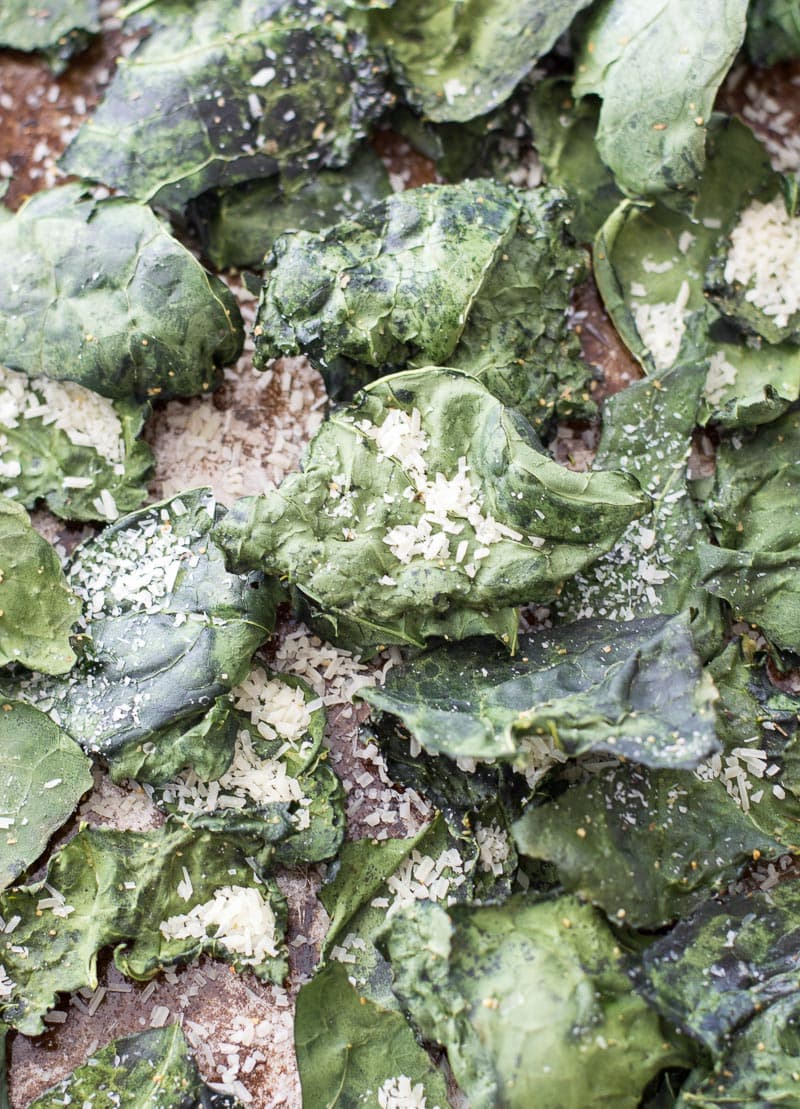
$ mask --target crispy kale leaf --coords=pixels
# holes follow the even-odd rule
[[[190,768],[175,779],[160,784],[153,793],[153,801],[189,826],[217,832],[229,838],[241,836],[275,846],[277,860],[289,864],[320,861],[335,855],[344,835],[343,789],[337,778],[325,763],[326,753],[321,749],[326,715],[322,707],[310,708],[319,699],[300,679],[266,672],[257,666],[231,696],[236,708],[225,714],[225,728],[208,729],[192,748]],[[223,769],[210,779],[195,768],[210,764],[214,753],[202,750],[207,743],[220,758]]]
[[[579,242],[592,242],[597,232],[623,198],[611,171],[600,158],[595,141],[599,110],[598,101],[591,96],[576,100],[572,95],[570,81],[564,78],[550,78],[537,83],[531,91],[527,106],[527,116],[532,127],[537,151],[548,183],[561,189],[567,194],[575,210],[570,227]]]
[[[447,1093],[443,1075],[434,1066],[425,1050],[417,1041],[404,1015],[395,1009],[388,1009],[358,992],[349,981],[347,967],[335,961],[328,964],[299,992],[295,1022],[295,1044],[305,1109],[328,1109],[365,1103],[377,1104],[382,1093],[386,1104],[396,1104],[390,1095],[413,1094],[419,1099],[424,1096],[426,1105],[446,1106]]]
[[[707,505],[720,546],[702,545],[700,549],[702,583],[708,591],[729,601],[736,615],[759,625],[776,646],[796,652],[800,651],[800,589],[797,572],[800,561],[800,529],[796,509],[800,478],[797,465],[797,452],[800,447],[800,413],[793,409],[779,419],[748,434],[741,433],[720,445],[713,493]]]
[[[631,524],[610,552],[566,584],[555,605],[561,618],[627,620],[658,613],[687,613],[697,650],[705,659],[721,648],[722,627],[719,609],[699,584],[699,551],[707,531],[702,512],[694,503],[687,481],[687,467],[699,396],[705,375],[705,365],[695,363],[637,382],[610,399],[605,407],[603,430],[595,465],[598,470],[621,470],[635,476],[652,498],[653,511]]]
[[[196,769],[205,772],[197,728],[209,726],[203,718],[216,701],[246,676],[254,650],[268,637],[274,621],[276,589],[259,574],[243,576],[226,573],[222,553],[209,534],[222,513],[207,490],[196,490],[127,516],[76,550],[68,565],[68,580],[84,602],[80,661],[65,679],[12,679],[5,690],[41,707],[88,751],[99,753],[110,763],[112,776],[164,781],[192,763],[192,749],[197,748]],[[211,722],[221,726],[231,705],[225,699],[213,710]],[[221,772],[219,751],[211,748],[211,774]]]
[[[428,903],[393,918],[382,941],[395,977],[394,988],[424,1037],[444,1045],[455,1076],[474,1109],[503,1105],[511,1109],[584,1109],[588,1104],[635,1108],[648,1081],[664,1067],[687,1058],[679,1038],[666,1033],[657,1016],[630,987],[615,936],[597,911],[568,896],[542,902],[515,896],[500,906],[442,908]]]
[[[238,1109],[240,1102],[228,1095],[218,1093],[202,1081],[180,1026],[174,1024],[163,1028],[152,1028],[113,1041],[90,1056],[86,1063],[32,1101],[28,1109],[51,1109],[68,1104],[84,1105],[99,1104],[98,1098],[105,1099],[107,1104],[123,1104],[129,1109],[150,1109],[157,1104],[160,1109]]]
[[[13,986],[2,1000],[2,1020],[31,1036],[44,1030],[42,1019],[59,993],[97,984],[96,963],[100,950],[113,945],[115,963],[124,974],[143,980],[151,978],[164,967],[185,962],[204,952],[224,958],[238,967],[247,967],[264,980],[282,981],[287,966],[281,943],[285,924],[285,902],[275,885],[259,880],[239,847],[219,835],[195,832],[170,823],[150,833],[84,828],[51,858],[43,882],[8,890],[0,895],[0,912],[6,921],[19,917],[12,942],[5,946],[2,962]],[[250,890],[250,913],[257,899],[261,918],[274,918],[275,942],[263,954],[249,947],[246,935],[225,920],[225,892],[229,888]],[[190,926],[194,908],[223,900],[223,910],[207,928]],[[167,936],[160,924],[177,917]],[[39,901],[50,899],[49,907],[39,909]],[[191,920],[182,928],[184,915]]]
[[[448,0],[395,0],[372,11],[370,26],[372,39],[386,47],[394,74],[414,107],[434,121],[466,121],[485,114],[506,100],[542,55],[546,54],[589,0],[496,0],[488,6],[484,0],[470,0],[459,5]]]
[[[710,901],[642,952],[642,970],[637,976],[637,985],[663,1015],[714,1054],[723,1052],[757,1014],[767,1014],[772,1003],[797,994],[797,965],[800,940],[798,917],[800,902],[797,882],[782,882],[766,893],[757,891],[718,902]]]
[[[794,0],[751,0],[745,46],[752,61],[758,66],[767,67],[781,61],[795,59],[800,55],[800,12]]]
[[[153,465],[151,448],[138,438],[150,407],[131,400],[111,401],[73,382],[36,378],[0,367],[0,404],[3,414],[3,427],[0,436],[0,490],[31,508],[41,497],[52,513],[71,520],[104,520],[112,507],[122,513],[138,508],[147,495],[146,482]],[[101,495],[105,489],[114,503],[109,504]]]
[[[74,56],[87,47],[91,36],[100,31],[100,0],[48,0],[47,5],[38,8],[28,0],[4,0],[0,13],[0,46],[28,52],[40,51],[45,54],[54,72],[60,73]]]
[[[611,169],[621,189],[629,195],[657,196],[693,187],[704,169],[706,130],[716,93],[735,57],[745,34],[747,0],[716,0],[701,7],[690,0],[602,0],[581,29],[581,46],[577,59],[574,95],[596,94],[603,99],[596,139],[601,158]]]
[[[521,854],[555,863],[565,889],[601,906],[610,918],[623,920],[632,927],[655,929],[692,910],[719,887],[736,878],[755,852],[775,857],[784,850],[778,842],[760,830],[726,790],[725,783],[705,764],[696,771],[652,769],[626,762],[600,764],[587,760],[579,777],[572,766],[567,773],[553,772],[536,800],[513,828],[517,847]]]
[[[214,388],[222,367],[238,358],[243,342],[242,320],[234,297],[219,279],[209,275],[186,249],[175,240],[148,207],[120,196],[96,202],[78,185],[66,185],[33,196],[12,219],[0,223],[0,253],[5,261],[0,273],[0,364],[32,376],[75,381],[106,397],[139,399],[192,395]]]
[[[652,617],[620,624],[603,621],[580,622],[520,638],[515,659],[480,640],[442,647],[410,662],[404,670],[391,672],[384,686],[362,690],[362,696],[374,707],[398,715],[420,745],[432,753],[484,761],[507,760],[524,770],[531,757],[531,742],[551,741],[555,751],[574,756],[592,750],[607,751],[646,765],[693,767],[717,749],[713,708],[716,692],[703,673],[685,618]]]
[[[89,762],[78,745],[39,711],[21,702],[0,701],[0,816],[5,836],[0,841],[0,887],[5,887],[26,870],[42,853],[51,837],[70,817],[81,798],[93,785]]]
[[[797,730],[800,717],[800,697],[777,688],[770,679],[764,658],[753,652],[752,642],[735,640],[708,666],[720,693],[717,716],[718,733],[724,746],[718,770],[734,770],[729,786],[758,828],[794,852],[800,851],[800,737]]]
[[[559,583],[609,548],[616,536],[646,505],[636,480],[611,473],[582,475],[564,469],[543,453],[533,432],[517,413],[504,407],[475,379],[448,369],[428,368],[380,379],[361,393],[352,405],[335,411],[310,444],[302,473],[289,477],[277,492],[237,502],[215,533],[234,567],[259,566],[290,581],[311,608],[328,638],[359,646],[399,643],[421,645],[433,635],[462,639],[474,634],[495,634],[512,648],[516,637],[516,604],[551,598]]]
[[[594,256],[595,275],[607,310],[623,339],[648,373],[662,370],[688,359],[709,358],[709,370],[698,415],[700,422],[716,421],[733,427],[765,422],[778,416],[800,393],[800,354],[793,343],[773,345],[744,334],[707,295],[708,271],[723,268],[730,234],[751,202],[768,202],[778,194],[782,179],[772,170],[766,151],[747,127],[737,120],[714,116],[709,127],[708,160],[691,213],[676,212],[658,201],[646,208],[625,202],[609,217],[599,235]]]
[[[391,190],[387,173],[380,159],[368,145],[356,151],[352,160],[341,169],[322,170],[297,177],[273,177],[205,193],[190,204],[189,216],[197,229],[205,252],[217,269],[232,267],[259,267],[277,238],[288,229],[319,229],[353,216],[367,205],[388,195]]]
[[[299,175],[310,169],[343,165],[384,104],[382,61],[369,48],[354,19],[344,22],[341,3],[317,5],[307,0],[293,0],[277,5],[269,0],[247,0],[232,5],[213,0],[165,0],[148,11],[155,23],[151,34],[128,59],[121,61],[107,94],[89,124],[84,125],[62,159],[65,171],[115,186],[140,199],[176,209],[208,189],[284,172]]]
[[[400,193],[323,232],[299,231],[280,238],[268,260],[256,331],[257,365],[281,354],[306,354],[325,376],[331,394],[351,396],[356,388],[389,370],[436,364],[459,368],[479,378],[503,403],[519,408],[535,426],[548,420],[555,411],[564,416],[593,409],[586,389],[589,373],[567,319],[571,290],[584,274],[585,253],[575,247],[568,230],[569,211],[561,192],[542,188],[525,193],[482,178],[452,186],[430,185]]]
[[[0,666],[12,662],[50,674],[61,674],[69,670],[76,660],[70,643],[70,629],[80,615],[80,603],[67,584],[56,551],[32,528],[27,512],[15,502],[0,495]]]

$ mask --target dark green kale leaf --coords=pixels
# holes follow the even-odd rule
[[[785,996],[772,1003],[765,1012],[756,1015],[732,1037],[732,1041],[716,1057],[713,1069],[698,1068],[690,1075],[675,1105],[677,1109],[725,1109],[731,1106],[793,1106],[800,1100],[800,1005],[795,996]]]
[[[236,709],[226,714],[225,737],[221,740],[218,729],[210,729],[192,749],[189,769],[153,790],[153,801],[189,826],[217,832],[229,838],[244,837],[275,846],[276,860],[289,864],[320,861],[335,856],[343,838],[345,823],[342,786],[325,762],[326,754],[321,748],[326,715],[315,694],[299,679],[265,671],[257,666],[231,696]],[[207,743],[224,760],[221,772],[209,779],[198,768],[210,761],[201,747]],[[284,724],[283,720],[298,717],[298,723]]]
[[[792,998],[797,1005],[798,957],[800,950],[800,889],[796,882],[781,882],[767,892],[757,891],[718,902],[710,901],[643,951],[641,972],[636,975],[637,986],[665,1018],[694,1038],[715,1057],[725,1052],[758,1014],[769,1015],[770,1007],[781,999]]]
[[[588,0],[495,0],[488,6],[481,0],[456,5],[450,0],[396,0],[373,7],[370,19],[371,39],[386,48],[395,77],[403,88],[410,103],[433,121],[465,121],[483,115],[506,100],[543,54],[549,52],[561,34],[567,30],[576,14],[587,6]]]
[[[76,658],[70,643],[70,631],[80,614],[80,602],[68,585],[56,551],[31,525],[27,512],[15,502],[0,495],[0,667],[12,662],[50,674],[63,674],[71,668]]]
[[[69,520],[105,520],[113,509],[123,513],[138,508],[147,495],[146,483],[154,462],[150,447],[138,438],[150,407],[131,400],[111,401],[71,381],[56,381],[43,377],[34,378],[0,367],[0,404],[3,414],[3,427],[0,436],[0,491],[31,508],[42,498],[51,512]],[[111,501],[101,495],[105,490]]]
[[[716,0],[701,7],[692,0],[664,0],[654,6],[649,0],[602,0],[581,28],[581,45],[576,61],[575,96],[595,94],[603,98],[596,139],[601,158],[611,169],[621,189],[629,195],[658,196],[692,188],[704,170],[706,131],[716,94],[742,43],[746,24],[747,0]]]
[[[532,430],[515,411],[505,408],[475,379],[455,371],[429,367],[381,379],[364,390],[350,406],[336,410],[310,443],[302,473],[290,476],[275,493],[238,501],[215,533],[235,568],[260,566],[295,586],[329,639],[363,647],[391,643],[422,645],[429,637],[443,635],[459,640],[475,634],[495,634],[513,649],[517,627],[516,604],[551,598],[562,581],[604,552],[647,504],[635,479],[612,473],[578,474],[561,467],[543,452]]]
[[[570,896],[542,901],[516,896],[499,906],[445,908],[425,903],[392,919],[381,941],[394,973],[394,988],[422,1035],[445,1046],[455,1078],[475,1109],[503,1106],[509,1109],[584,1109],[588,1105],[613,1105],[617,1109],[635,1109],[646,1084],[664,1067],[683,1063],[688,1057],[679,1037],[667,1032],[655,1012],[631,989],[616,938],[599,913]]]
[[[0,224],[0,252],[6,262],[0,271],[0,363],[31,376],[75,381],[106,397],[144,400],[197,394],[215,388],[223,366],[235,361],[243,346],[243,327],[235,297],[219,279],[208,274],[147,207],[120,196],[96,202],[78,185],[67,185],[34,195],[11,219]]]
[[[692,768],[719,748],[714,729],[715,688],[703,673],[685,617],[656,617],[628,622],[584,621],[520,638],[515,659],[482,640],[444,646],[411,661],[403,671],[392,670],[383,686],[363,690],[361,695],[374,707],[398,716],[419,744],[431,753],[484,761],[505,760],[522,772],[566,755],[575,756],[592,750],[610,752],[644,765]]]
[[[190,204],[189,217],[197,230],[205,253],[217,269],[232,267],[260,268],[265,256],[279,236],[289,229],[319,229],[353,216],[366,206],[388,195],[391,191],[388,176],[380,159],[368,145],[356,151],[351,161],[341,169],[322,170],[296,177],[273,177],[203,194]]]
[[[91,36],[100,31],[100,0],[47,0],[46,6],[38,8],[28,0],[4,0],[0,14],[0,46],[27,52],[43,52],[56,75],[65,69],[72,57],[84,50],[89,44]]]
[[[764,658],[754,653],[747,641],[734,640],[708,667],[721,696],[717,706],[717,728],[723,747],[718,770],[729,769],[735,771],[729,784],[757,827],[793,852],[800,852],[800,735],[797,730],[800,717],[800,697],[778,689],[769,678]]]
[[[293,0],[277,5],[269,0],[246,0],[232,5],[213,0],[165,0],[148,11],[155,23],[151,34],[128,59],[121,60],[105,99],[60,160],[66,172],[112,185],[144,201],[153,201],[174,209],[209,189],[282,173],[294,174],[345,164],[355,146],[385,105],[383,60],[370,49],[355,17],[345,22],[345,5],[335,2],[317,6],[309,0]]]
[[[800,650],[800,588],[797,571],[800,566],[800,525],[797,514],[797,499],[800,487],[797,459],[800,448],[800,413],[792,409],[785,416],[750,433],[738,433],[719,446],[713,492],[707,506],[720,546],[704,544],[699,549],[702,584],[708,591],[729,601],[736,616],[757,624],[777,647],[796,652]]]
[[[122,973],[144,981],[165,967],[187,962],[203,952],[220,957],[269,981],[280,982],[288,969],[282,942],[286,916],[285,901],[275,885],[259,878],[238,846],[213,833],[197,833],[170,822],[150,833],[84,827],[50,858],[44,881],[0,893],[0,913],[7,922],[18,918],[12,937],[4,948],[2,962],[11,983],[1,1001],[3,1021],[30,1036],[44,1031],[43,1018],[58,994],[97,984],[96,963],[99,951],[113,945],[115,963]]]
[[[725,783],[708,763],[696,771],[653,769],[630,763],[587,758],[579,776],[574,766],[549,776],[541,793],[514,827],[515,842],[521,854],[555,863],[564,888],[602,907],[609,918],[623,920],[634,928],[657,929],[692,910],[717,889],[737,877],[754,853],[775,857],[784,851],[778,842],[760,830],[727,791]]]
[[[781,178],[773,171],[766,151],[748,128],[738,120],[719,116],[710,121],[707,164],[690,213],[677,212],[657,201],[646,208],[625,202],[608,218],[599,235],[594,255],[595,274],[605,305],[619,333],[648,374],[685,361],[708,357],[709,368],[698,415],[701,424],[712,420],[733,427],[766,422],[778,416],[800,393],[800,351],[791,343],[772,345],[742,333],[707,295],[707,273],[717,259],[723,259],[730,234],[752,201],[768,202],[780,192]]]
[[[52,834],[60,828],[72,814],[81,798],[93,785],[89,761],[78,745],[39,711],[21,702],[0,701],[0,822],[4,835],[0,840],[0,887],[6,887],[37,860],[44,850]]]
[[[535,85],[528,98],[527,115],[532,128],[537,151],[548,183],[563,190],[569,198],[574,208],[570,229],[579,242],[592,242],[596,234],[623,198],[612,173],[600,158],[595,141],[599,112],[597,99],[590,97],[576,100],[572,95],[570,80],[563,78],[548,78]]]
[[[417,1041],[404,1015],[395,1009],[387,1008],[360,993],[349,981],[347,966],[333,960],[325,966],[298,993],[295,1023],[295,1046],[305,1109],[343,1108],[360,1104],[378,1104],[382,1094],[385,1104],[394,1104],[391,1094],[417,1097],[416,1103],[443,1107],[447,1105],[447,1091],[443,1075],[434,1066],[425,1050]]]
[[[68,563],[67,580],[84,602],[79,664],[65,679],[22,679],[17,675],[6,683],[6,695],[17,696],[40,707],[87,750],[101,755],[109,762],[112,776],[164,781],[192,763],[197,748],[196,768],[211,777],[223,770],[224,749],[210,748],[210,767],[203,764],[197,727],[222,726],[230,704],[223,701],[206,724],[201,721],[213,704],[246,676],[254,650],[271,634],[278,590],[260,575],[237,575],[226,572],[222,552],[209,533],[224,514],[207,489],[188,492],[125,517],[77,549]]]
[[[800,12],[794,0],[751,0],[745,45],[748,54],[755,65],[769,67],[781,61],[796,59],[800,54]]]
[[[438,364],[458,368],[480,379],[504,404],[519,408],[535,427],[550,420],[554,412],[564,416],[593,410],[587,390],[589,367],[580,360],[578,340],[567,323],[571,291],[584,275],[585,256],[569,236],[569,210],[562,193],[545,188],[524,192],[482,178],[455,185],[429,185],[399,193],[318,234],[303,230],[279,238],[269,259],[256,328],[256,364],[263,367],[277,355],[304,353],[324,373],[331,395],[351,396],[357,387],[390,370]]]
[[[118,1039],[93,1053],[85,1063],[30,1103],[29,1109],[51,1109],[68,1104],[85,1105],[101,1104],[100,1098],[108,1104],[124,1104],[127,1109],[151,1109],[156,1105],[161,1109],[240,1109],[240,1102],[227,1094],[220,1094],[202,1080],[179,1023],[161,1028],[153,1028]]]
[[[697,652],[706,658],[720,650],[723,632],[719,607],[699,584],[700,549],[708,531],[702,512],[693,501],[686,476],[699,395],[705,375],[704,364],[685,365],[637,382],[610,399],[605,406],[603,431],[595,464],[596,470],[616,469],[633,475],[652,498],[653,511],[632,523],[609,553],[567,582],[555,605],[562,619],[592,619],[629,620],[657,613],[687,613]]]

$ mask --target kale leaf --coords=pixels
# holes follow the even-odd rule
[[[304,353],[324,373],[331,394],[348,396],[371,379],[389,371],[434,364],[458,368],[479,378],[503,403],[518,408],[535,427],[549,420],[555,412],[563,416],[594,411],[587,390],[589,367],[580,360],[578,341],[567,322],[571,291],[585,273],[585,254],[575,246],[568,229],[570,213],[562,193],[544,188],[525,192],[480,178],[453,186],[431,185],[399,193],[322,232],[298,231],[279,238],[269,258],[256,329],[256,364],[264,367],[275,355]]]
[[[0,273],[0,364],[32,376],[75,381],[111,399],[186,396],[212,390],[221,378],[221,367],[237,360],[243,345],[243,326],[234,296],[219,279],[208,274],[147,207],[121,196],[95,201],[78,185],[66,185],[34,195],[11,219],[0,223],[0,251],[5,261]]]
[[[635,479],[612,473],[577,474],[557,464],[542,451],[530,426],[514,411],[503,406],[474,378],[451,370],[428,368],[381,379],[360,393],[351,406],[335,411],[310,443],[302,473],[288,477],[277,492],[237,502],[215,532],[233,567],[261,567],[294,585],[328,638],[363,647],[398,642],[419,646],[436,634],[459,639],[478,634],[495,634],[513,649],[517,630],[516,604],[552,598],[562,581],[607,550],[625,526],[647,506]]]

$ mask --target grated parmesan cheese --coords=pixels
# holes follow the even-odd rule
[[[729,284],[740,283],[746,287],[745,299],[760,309],[780,327],[786,327],[791,319],[800,309],[800,219],[788,215],[782,196],[765,203],[755,200],[744,210],[730,237],[731,243],[724,270],[725,281]]]
[[[160,930],[165,939],[192,939],[205,940],[209,935],[233,955],[239,956],[242,963],[249,965],[259,965],[269,958],[277,956],[276,922],[272,908],[257,889],[239,886],[226,886],[216,890],[211,901],[197,905],[188,913],[173,916],[160,924]]]
[[[423,1084],[419,1083],[413,1085],[411,1080],[406,1074],[386,1079],[377,1092],[378,1106],[382,1109],[426,1109],[427,1104]],[[438,1105],[433,1109],[439,1109]]]

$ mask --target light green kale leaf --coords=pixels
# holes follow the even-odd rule
[[[222,771],[219,751],[212,745],[207,768],[196,728],[223,726],[231,705],[224,699],[203,722],[214,703],[247,676],[253,651],[271,634],[278,591],[259,574],[237,575],[226,572],[222,552],[211,536],[212,527],[224,514],[207,489],[188,492],[125,517],[76,549],[67,566],[67,581],[84,602],[79,663],[65,679],[24,679],[18,675],[6,682],[6,693],[36,704],[85,748],[107,760],[114,779],[132,775],[142,780],[164,781],[192,763],[196,749],[196,769],[211,776]]]
[[[719,445],[713,491],[707,507],[720,546],[704,544],[699,548],[702,585],[710,592],[729,601],[736,616],[757,624],[777,647],[796,652],[800,649],[800,587],[797,573],[800,562],[800,529],[796,509],[800,480],[797,464],[797,452],[800,447],[800,414],[793,409],[779,419],[749,433],[740,432]]]
[[[0,1003],[3,1021],[28,1035],[38,1035],[45,1029],[42,1019],[59,994],[97,985],[96,965],[99,952],[113,945],[115,963],[122,973],[139,980],[150,979],[163,968],[189,961],[203,952],[220,957],[269,981],[281,982],[287,969],[283,939],[286,917],[285,901],[274,883],[261,881],[238,846],[213,833],[198,833],[169,822],[157,830],[146,833],[84,827],[50,858],[44,881],[0,893],[0,913],[5,921],[18,920],[11,939],[4,947],[2,962],[10,984]],[[208,912],[193,911],[207,905]]]
[[[537,427],[553,417],[593,411],[587,390],[589,367],[580,360],[578,339],[567,322],[571,291],[585,274],[585,255],[569,236],[569,208],[561,192],[544,188],[525,192],[483,178],[454,185],[429,185],[399,193],[322,232],[300,231],[280,237],[268,259],[256,330],[256,364],[263,367],[276,355],[305,353],[323,373],[332,396],[352,396],[355,389],[387,371],[437,364],[458,368],[480,379],[503,403],[517,408]]]
[[[49,674],[63,674],[71,668],[76,658],[70,642],[70,631],[80,614],[80,602],[67,583],[56,550],[32,527],[25,508],[0,495],[0,667],[12,662]]]
[[[706,763],[695,771],[650,768],[630,763],[586,759],[580,776],[572,765],[567,772],[552,772],[536,799],[514,826],[515,843],[520,854],[555,863],[564,888],[602,907],[609,917],[646,930],[659,928],[692,910],[716,890],[736,878],[755,853],[776,858],[784,847],[761,830],[728,792],[724,781]]]
[[[567,582],[555,605],[562,620],[591,619],[629,620],[656,614],[687,613],[697,650],[705,659],[721,649],[723,629],[719,609],[699,583],[700,549],[709,532],[702,512],[695,504],[686,478],[699,395],[705,375],[704,363],[682,366],[637,382],[610,399],[605,406],[603,430],[595,463],[596,471],[619,470],[634,476],[652,498],[652,511],[630,525],[610,552]]]
[[[692,768],[718,748],[714,727],[715,689],[700,667],[686,618],[652,617],[629,622],[585,621],[519,638],[518,654],[513,658],[482,640],[444,646],[410,661],[402,671],[392,670],[383,686],[363,690],[361,694],[373,707],[398,716],[417,742],[430,753],[489,761],[509,761],[520,771],[541,761],[543,743],[552,748],[552,759],[603,750],[646,765]]]
[[[800,12],[793,0],[751,0],[745,45],[748,55],[756,66],[769,67],[781,61],[795,59],[800,55]]]
[[[320,898],[332,921],[322,949],[323,963],[341,962],[359,993],[384,1009],[401,1009],[393,992],[390,968],[376,945],[376,939],[388,920],[409,904],[424,900],[457,901],[476,899],[485,889],[479,851],[473,831],[464,825],[454,834],[439,814],[429,824],[413,836],[404,839],[366,840],[344,843],[337,862],[330,867],[330,881],[320,889]]]
[[[150,1109],[156,1105],[161,1109],[239,1109],[241,1103],[232,1096],[218,1092],[203,1082],[179,1024],[174,1024],[161,1028],[152,1028],[115,1040],[93,1053],[86,1062],[30,1103],[29,1109],[51,1109],[68,1104],[100,1104],[100,1098],[108,1104],[123,1104],[129,1109]]]
[[[579,242],[592,242],[603,224],[623,198],[611,171],[600,158],[595,141],[599,112],[597,99],[590,97],[576,100],[572,95],[570,80],[561,77],[542,80],[531,90],[527,103],[527,116],[532,128],[537,151],[547,183],[563,190],[569,198],[574,208],[570,229]]]
[[[162,783],[151,793],[154,802],[190,827],[218,832],[230,839],[240,836],[275,846],[276,860],[290,865],[321,861],[336,855],[345,831],[344,792],[336,776],[325,763],[326,753],[321,749],[326,715],[313,691],[298,678],[266,672],[258,666],[230,695],[236,708],[226,715],[225,738],[220,742],[219,729],[209,729],[191,753],[190,767],[176,778]],[[219,754],[223,742],[226,746],[221,771],[211,780],[195,768],[209,763],[202,750],[203,741]],[[295,715],[297,723],[283,724]]]
[[[382,57],[370,50],[355,18],[346,22],[344,4],[316,5],[308,0],[291,0],[278,6],[268,0],[248,0],[228,6],[215,0],[167,0],[152,7],[155,26],[129,59],[122,59],[107,93],[90,122],[84,125],[60,161],[66,172],[104,182],[140,199],[180,210],[188,200],[212,188],[270,176],[280,171],[299,176],[308,170],[343,165],[385,103]]]
[[[483,0],[467,0],[466,4],[443,0],[394,0],[392,4],[377,6],[371,11],[370,24],[371,39],[386,48],[394,74],[412,106],[434,121],[466,121],[485,114],[507,99],[541,56],[549,52],[561,34],[567,30],[576,14],[587,6],[588,0],[493,0],[489,5]]]
[[[475,378],[450,370],[429,367],[378,380],[362,392],[350,406],[335,410],[308,447],[303,472],[289,477],[276,492],[237,502],[215,533],[234,567],[261,567],[294,585],[328,639],[363,647],[391,643],[422,645],[432,635],[459,639],[478,634],[495,634],[514,650],[518,603],[552,598],[561,582],[607,550],[625,526],[647,506],[636,480],[614,473],[578,474],[561,467],[543,452],[531,427],[514,410],[503,407]]]
[[[39,711],[21,702],[0,701],[0,822],[3,832],[0,842],[0,887],[6,887],[34,863],[44,851],[52,834],[58,830],[72,814],[81,798],[93,785],[89,761],[76,743]]]
[[[445,1080],[417,1039],[403,1014],[361,995],[350,983],[346,966],[334,961],[326,965],[299,991],[295,1021],[295,1046],[305,1109],[342,1109],[359,1104],[379,1104],[382,1095],[385,1104],[400,1104],[391,1095],[417,1098],[414,1103],[443,1109],[448,1104]]]
[[[357,149],[351,161],[340,169],[322,170],[297,177],[272,177],[205,193],[189,204],[189,217],[197,229],[204,251],[217,270],[233,266],[260,268],[265,256],[279,236],[289,229],[320,229],[344,219],[353,217],[366,206],[388,195],[391,191],[388,175],[379,157],[368,145]]]
[[[221,367],[236,360],[243,346],[243,326],[234,296],[219,279],[208,274],[185,247],[176,241],[150,209],[122,196],[96,201],[79,184],[63,186],[34,195],[11,219],[0,223],[0,253],[5,261],[0,273],[0,364],[32,376],[75,381],[111,399],[187,396],[212,390],[221,378]]]
[[[72,57],[87,48],[91,36],[100,31],[100,0],[48,0],[46,7],[37,8],[28,0],[4,0],[0,15],[0,46],[27,52],[39,51],[44,53],[56,75],[65,69]]]
[[[677,212],[657,201],[646,207],[625,202],[612,213],[599,233],[594,254],[594,272],[605,305],[619,333],[649,375],[688,360],[710,359],[698,416],[701,424],[712,420],[733,428],[771,421],[800,396],[800,353],[794,343],[764,344],[757,336],[747,335],[720,313],[723,306],[708,297],[708,270],[723,265],[729,237],[752,202],[769,202],[780,192],[781,178],[771,168],[767,152],[747,127],[737,119],[718,116],[710,120],[707,163],[690,212]]]
[[[742,43],[746,24],[747,0],[715,0],[702,8],[688,0],[604,0],[581,27],[581,44],[576,60],[575,96],[595,94],[603,99],[596,139],[601,158],[611,169],[621,189],[629,195],[658,196],[692,188],[704,170],[707,125],[716,94]]]
[[[0,434],[0,491],[30,508],[42,498],[51,512],[69,520],[105,520],[114,509],[122,513],[138,508],[147,495],[146,484],[154,463],[150,447],[138,438],[150,407],[131,400],[112,401],[71,381],[55,381],[44,377],[34,378],[0,367],[0,405],[3,411],[3,428]],[[111,502],[101,494],[106,490]]]
[[[568,896],[542,901],[516,896],[498,906],[455,906],[448,909],[425,903],[392,919],[381,942],[392,966],[395,990],[424,1038],[444,1045],[455,1077],[474,1109],[488,1109],[501,1105],[513,1109],[581,1109],[590,1104],[636,1109],[645,1086],[662,1068],[683,1062],[688,1057],[679,1037],[667,1032],[654,1012],[631,988],[615,936],[597,911]]]

